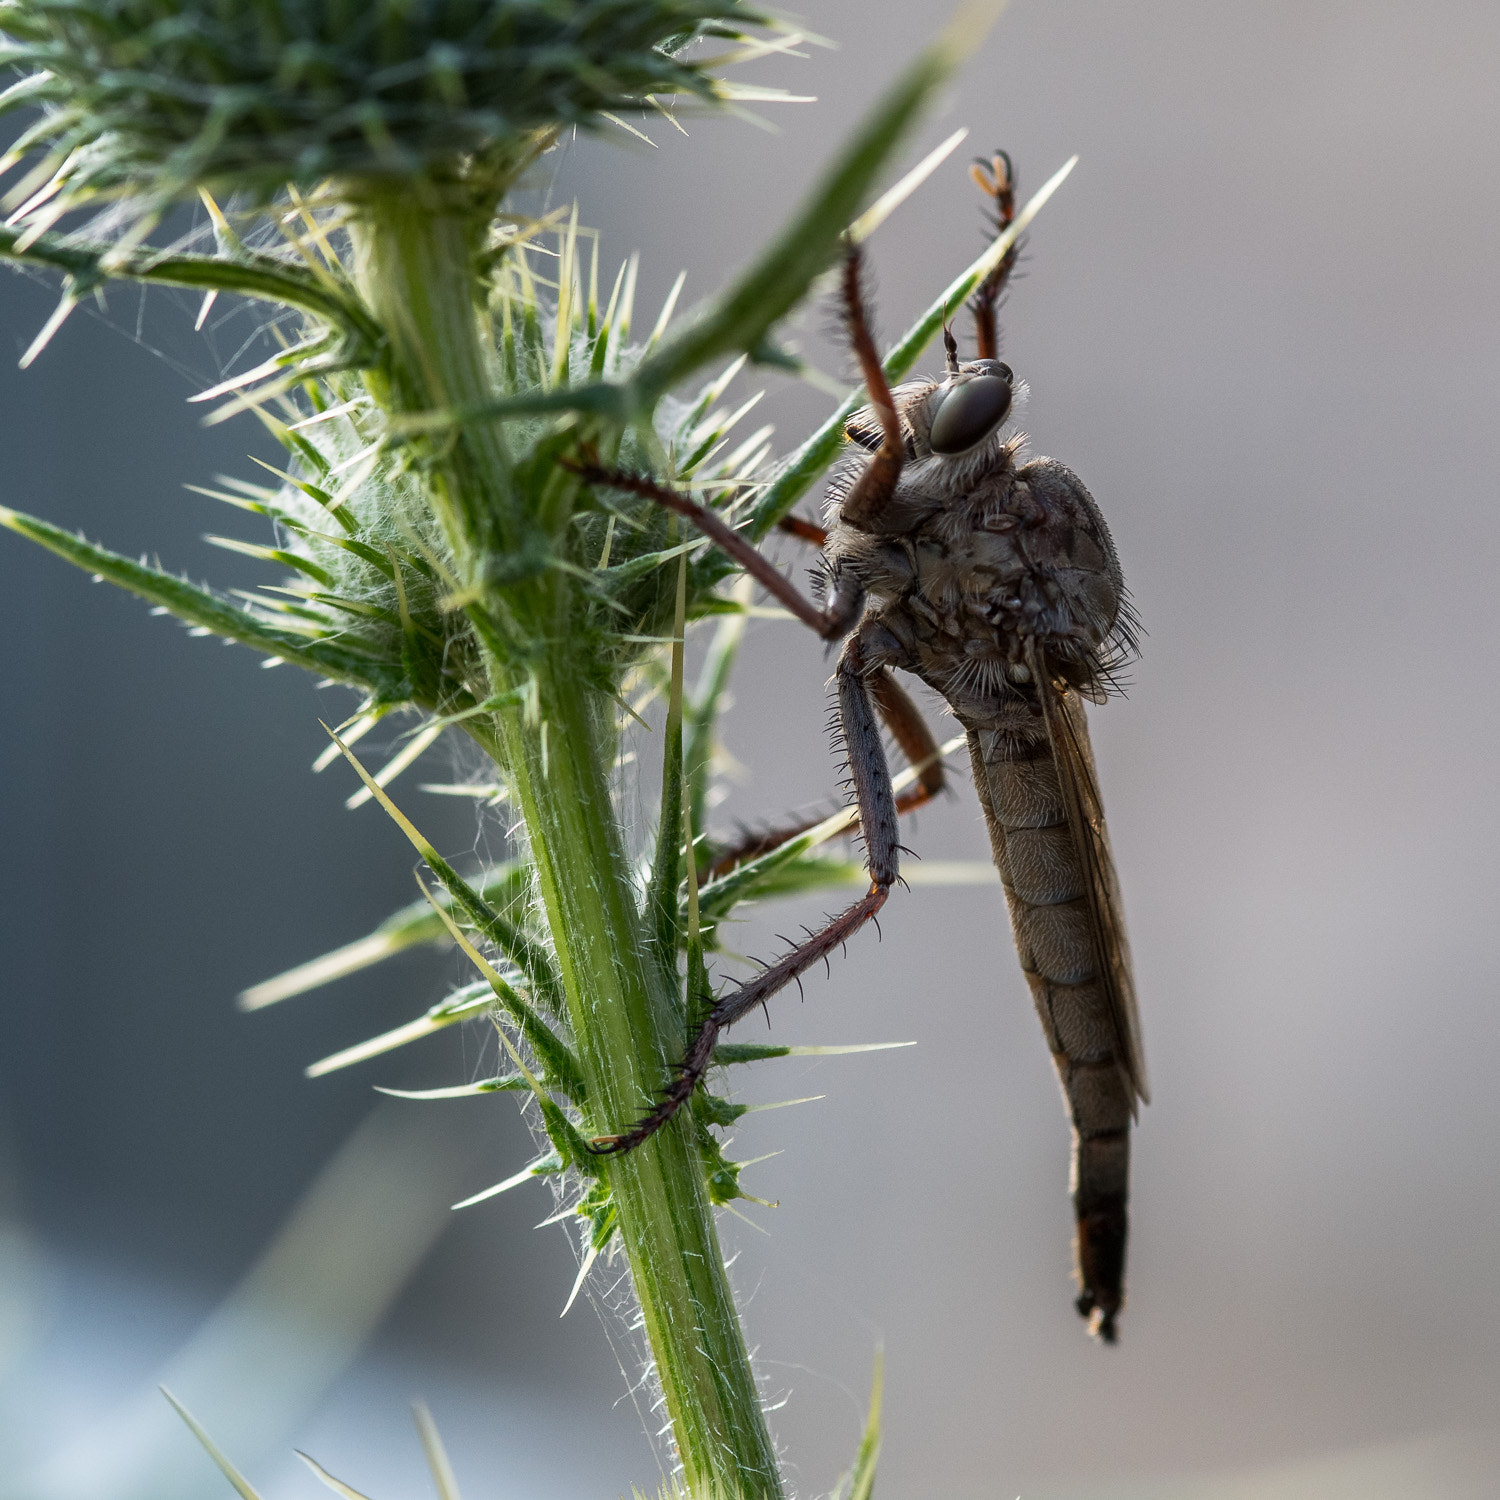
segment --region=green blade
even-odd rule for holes
[[[369,967],[413,946],[447,940],[447,930],[429,902],[423,898],[397,911],[369,934],[317,958],[308,961],[245,990],[238,1001],[242,1009],[255,1010],[307,992]],[[483,875],[478,881],[477,894],[490,910],[508,907],[530,879],[530,866],[521,860],[508,861]],[[451,909],[452,896],[445,890],[436,898]],[[506,954],[524,970],[514,951]]]
[[[403,674],[393,664],[331,640],[312,639],[273,628],[248,611],[234,607],[206,589],[93,544],[37,518],[0,506],[0,524],[34,541],[87,572],[103,578],[164,609],[190,625],[387,698],[401,696]]]
[[[370,356],[383,342],[383,332],[350,289],[334,289],[327,279],[273,256],[246,251],[232,258],[191,253],[167,254],[145,249],[120,257],[112,246],[79,244],[63,236],[46,232],[18,250],[24,231],[0,225],[0,258],[18,260],[64,272],[83,290],[115,278],[204,290],[215,290],[297,307],[353,334]]]
[[[754,358],[772,327],[797,305],[814,279],[834,263],[844,231],[857,215],[882,168],[920,116],[926,105],[963,59],[979,46],[1004,3],[967,4],[877,104],[800,210],[765,254],[714,304],[642,363],[632,379],[640,409],[650,409],[659,397],[694,372],[723,355],[749,352]]]

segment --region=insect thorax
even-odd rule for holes
[[[896,491],[874,530],[856,529],[841,520],[840,503],[869,459],[865,451],[852,451],[829,482],[827,555],[832,571],[852,573],[868,593],[863,636],[885,662],[915,673],[954,705],[1030,695],[1026,648],[1031,640],[1041,647],[1048,669],[1090,697],[1101,698],[1110,685],[1110,670],[1133,644],[1123,586],[1109,534],[1093,500],[1071,471],[1049,459],[1016,463],[1025,436],[1002,440],[998,434],[956,458],[934,455],[907,421],[907,459]]]

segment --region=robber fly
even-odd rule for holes
[[[1148,1098],[1127,944],[1082,702],[1102,702],[1135,646],[1135,624],[1110,534],[1094,500],[1070,469],[1046,457],[1022,462],[1023,435],[1004,435],[1018,385],[1010,368],[996,359],[995,311],[1013,253],[975,294],[978,359],[964,363],[945,327],[945,376],[889,388],[868,326],[857,247],[844,260],[842,297],[849,336],[870,400],[847,424],[849,449],[827,484],[825,527],[793,519],[784,528],[823,548],[821,604],[808,599],[716,513],[648,479],[618,471],[584,469],[585,477],[648,497],[684,515],[826,641],[842,643],[835,674],[838,713],[871,882],[867,893],[786,955],[717,999],[656,1108],[624,1133],[595,1143],[603,1151],[631,1150],[684,1105],[710,1066],[719,1034],[838,947],[880,912],[898,876],[898,817],[945,785],[936,742],[892,671],[911,673],[941,695],[965,730],[976,787],[1008,903],[1018,955],[1055,1062],[1073,1128],[1072,1187],[1077,1226],[1078,1309],[1101,1340],[1113,1343],[1122,1302],[1127,1229],[1129,1133],[1137,1103]],[[1004,227],[1014,212],[1012,164],[1002,152],[974,173]],[[895,797],[881,739],[880,719],[920,776],[903,798]],[[792,827],[733,852],[720,865],[758,853],[802,830]]]

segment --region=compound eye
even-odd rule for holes
[[[1012,403],[1012,387],[1010,379],[995,375],[982,375],[956,385],[942,400],[932,418],[929,438],[931,450],[938,455],[952,456],[966,452],[984,440],[1005,420]]]

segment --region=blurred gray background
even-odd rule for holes
[[[1500,335],[1500,9],[1489,3],[1015,3],[904,159],[968,124],[970,141],[873,241],[881,328],[894,336],[982,244],[966,157],[1008,147],[1026,195],[1076,150],[1082,163],[1038,221],[1004,317],[1006,358],[1030,384],[1034,448],[1075,466],[1106,510],[1148,635],[1129,695],[1094,714],[1095,740],[1132,931],[1154,1098],[1138,1129],[1129,1302],[1118,1349],[1092,1346],[1070,1308],[1066,1124],[995,888],[914,889],[832,974],[772,1008],[778,1041],[917,1041],[912,1050],[755,1069],[747,1092],[822,1101],[745,1120],[746,1188],[781,1203],[723,1219],[779,1435],[801,1494],[826,1493],[855,1450],[875,1346],[887,1359],[882,1494],[958,1496],[1477,1496],[1500,1493],[1500,1147],[1496,696]],[[405,1403],[427,1395],[469,1496],[612,1495],[659,1477],[630,1388],[640,1364],[607,1275],[559,1322],[577,1266],[537,1187],[453,1217],[441,1205],[518,1167],[528,1138],[507,1100],[388,1108],[346,1145],[383,1085],[430,1086],[476,1076],[481,1038],[455,1035],[312,1084],[305,1063],[425,1009],[460,971],[430,950],[254,1017],[231,1009],[242,986],[362,933],[411,895],[410,850],[373,807],[346,814],[347,776],[305,774],[344,698],[184,632],[10,537],[0,537],[3,1068],[0,1467],[16,1496],[163,1494],[226,1493],[182,1432],[126,1420],[163,1374],[272,1497],[326,1494],[286,1456],[293,1441],[379,1500],[427,1493]],[[201,340],[188,302],[117,291],[106,320],[78,314],[29,373],[0,359],[0,499],[202,577],[248,585],[259,570],[198,542],[235,519],[179,488],[269,453],[248,422],[203,431],[183,399],[218,375],[254,324],[245,314]],[[582,142],[550,159],[544,189],[605,231],[607,262],[639,246],[648,313],[685,266],[688,302],[719,287],[793,206],[842,137],[945,12],[880,0],[803,0],[807,24],[839,45],[755,70],[819,102],[767,110],[776,134],[736,120],[648,128],[658,145]],[[727,741],[746,771],[719,820],[752,819],[826,795],[835,773],[823,735],[825,659],[793,625],[753,624]],[[266,1270],[190,1342],[302,1199],[302,1222],[344,1225],[349,1248],[314,1269],[330,1296],[285,1315],[280,1334],[241,1337],[281,1284]],[[986,857],[978,812],[965,780],[907,839],[929,859]],[[53,304],[46,287],[0,276],[3,346],[19,356]],[[766,403],[788,447],[828,411],[827,396],[780,384]],[[405,800],[455,854],[479,837],[468,807],[413,792]],[[769,910],[735,944],[757,952],[817,904]],[[803,319],[808,356],[840,370],[825,304]]]

